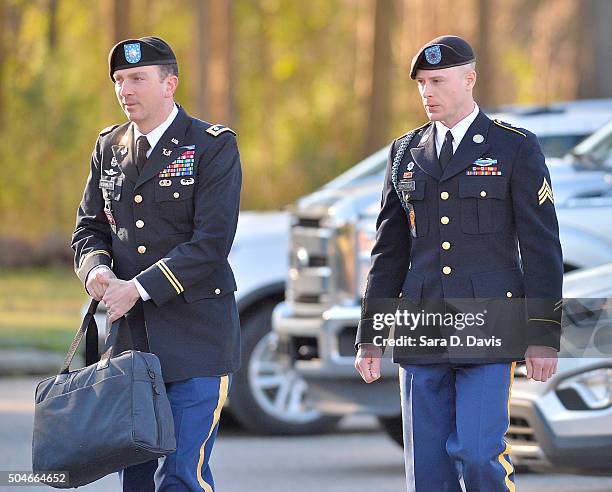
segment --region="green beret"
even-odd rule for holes
[[[476,60],[475,54],[472,48],[467,41],[457,36],[446,35],[436,38],[423,46],[412,60],[410,74],[411,79],[416,79],[416,70],[435,70],[468,64]]]
[[[111,50],[109,54],[109,69],[111,79],[114,83],[113,74],[117,70],[142,66],[177,64],[176,58],[170,46],[163,40],[157,37],[144,37],[137,39],[130,39],[124,40],[116,44]]]

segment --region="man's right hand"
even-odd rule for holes
[[[86,289],[92,298],[98,301],[101,301],[106,291],[109,280],[117,278],[110,268],[98,268],[88,276],[86,284]]]
[[[365,382],[370,383],[380,378],[381,374],[380,369],[383,352],[381,348],[372,344],[360,344],[358,352],[355,361],[355,367]]]

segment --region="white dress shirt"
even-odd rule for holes
[[[144,135],[147,139],[150,146],[149,150],[147,152],[146,157],[148,158],[156,145],[158,143],[162,136],[175,119],[178,113],[178,109],[175,103],[171,112],[165,121],[157,127],[145,135],[139,131],[135,125],[133,125],[134,135],[134,142],[136,142],[139,137]],[[148,301],[151,297],[138,281],[134,277],[133,281],[143,301]],[[99,269],[104,268],[111,270],[107,265],[98,265],[90,271],[86,280],[87,281],[90,275],[95,274],[93,273]]]
[[[460,121],[452,128],[450,128],[453,138],[453,154],[454,154],[461,142],[471,124],[473,123],[479,112],[479,106],[474,102],[474,108],[472,112]],[[438,157],[440,156],[441,149],[445,139],[447,131],[450,130],[444,124],[438,121],[434,122],[436,128],[435,137],[436,149]]]

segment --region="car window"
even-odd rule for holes
[[[601,166],[612,167],[612,122],[587,138],[573,149],[571,156],[579,159],[582,163],[589,164],[589,163]]]

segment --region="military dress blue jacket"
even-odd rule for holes
[[[376,301],[402,298],[421,308],[432,300],[512,300],[512,305],[507,313],[491,319],[485,333],[510,318],[517,344],[529,345],[544,345],[559,349],[563,263],[549,173],[536,136],[530,132],[490,119],[481,111],[471,125],[444,171],[438,160],[435,144],[435,126],[431,122],[394,141],[389,154],[376,236],[355,345],[373,342],[374,337],[389,332],[373,328],[373,318],[379,305]],[[399,362],[413,362],[410,350],[403,350],[399,357],[397,351],[393,358]],[[515,353],[513,359],[523,358]]]
[[[138,301],[125,320],[131,332],[148,335],[148,348],[160,358],[165,381],[183,380],[193,377],[219,375],[235,372],[240,364],[240,330],[235,298],[236,283],[228,259],[237,224],[241,183],[240,158],[234,132],[220,125],[213,125],[191,117],[179,106],[179,112],[150,154],[142,173],[138,173],[135,163],[132,122],[110,127],[100,133],[91,159],[90,172],[78,211],[75,231],[72,238],[77,276],[85,283],[88,273],[97,265],[108,265],[119,279],[129,280],[135,277],[151,297],[147,302]],[[118,332],[126,331],[123,324]]]

